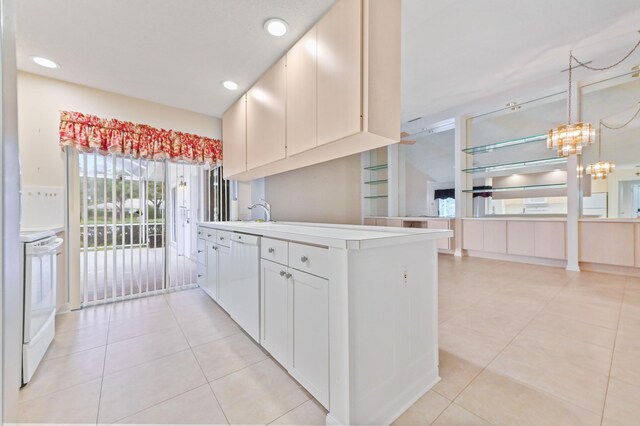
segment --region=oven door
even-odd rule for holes
[[[60,238],[52,237],[31,243],[25,244],[24,297],[24,344],[29,343],[43,327],[56,308],[56,292],[55,288],[56,278],[56,252],[64,240]]]

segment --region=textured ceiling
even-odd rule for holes
[[[621,58],[638,41],[640,26],[640,1],[636,0],[441,0],[437,1],[403,0],[402,84],[402,116],[404,127],[409,131],[458,114],[489,111],[498,108],[511,101],[522,102],[566,89],[568,75],[559,71],[568,67],[568,53],[573,48],[575,56],[592,61],[596,67]],[[620,67],[628,69],[640,61],[640,50]],[[405,122],[418,117],[425,118],[407,126]],[[577,77],[588,74],[577,72]]]
[[[18,0],[17,5],[17,54],[18,68],[25,71],[210,115],[218,116],[328,10],[335,0],[50,0]],[[289,23],[289,33],[281,38],[270,37],[263,31],[263,24],[269,17],[280,17]],[[37,66],[29,59],[33,56],[42,56],[52,59],[61,65],[60,69],[50,70]],[[238,91],[230,92],[219,84],[228,78],[240,84]]]
[[[309,28],[333,4],[333,0],[21,0],[17,2],[18,67],[22,70],[203,113],[218,116]],[[402,118],[405,129],[410,131],[461,113],[480,112],[495,109],[510,101],[521,102],[555,92],[565,87],[568,52],[573,48],[576,55],[600,65],[619,58],[637,41],[640,27],[640,2],[636,0],[437,0],[403,0],[402,83]],[[283,17],[290,25],[290,33],[282,38],[267,37],[261,25],[271,16]],[[59,70],[47,70],[32,63],[29,58],[35,55],[49,57],[62,65]],[[226,91],[219,84],[224,79],[233,79],[241,86],[237,92]],[[624,66],[640,63],[639,51]],[[406,121],[423,116],[418,122],[407,125]]]

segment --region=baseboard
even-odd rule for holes
[[[640,277],[640,268],[622,266],[601,264],[586,262],[580,262],[580,266],[582,271],[586,271],[602,273],[621,275],[629,276],[634,277]]]
[[[438,368],[436,368],[436,375],[434,379],[430,380],[428,385],[422,388],[420,392],[416,393],[413,398],[409,400],[409,402],[403,406],[398,410],[392,416],[388,422],[383,424],[391,424],[396,420],[407,410],[413,405],[438,383],[441,379]]]
[[[545,266],[558,267],[565,268],[567,264],[567,260],[553,259],[549,259],[536,257],[522,256],[498,253],[483,252],[481,251],[465,250],[467,255],[473,257],[486,258],[486,259],[507,261],[511,262],[531,264]]]

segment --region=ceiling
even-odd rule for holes
[[[493,110],[511,101],[522,102],[564,89],[567,85],[567,74],[560,71],[568,67],[568,54],[572,48],[575,55],[585,61],[592,60],[594,66],[607,65],[625,55],[638,40],[640,27],[640,2],[636,0],[483,0],[441,0],[437,1],[403,0],[402,66],[402,116],[404,128],[410,132],[440,120],[460,114],[481,112]],[[620,67],[628,69],[640,61],[640,50]],[[424,118],[407,126],[405,122],[418,117]]]
[[[218,116],[333,5],[333,0],[21,0],[17,2],[17,48],[19,69],[214,116]],[[569,49],[584,60],[593,60],[596,66],[619,59],[638,39],[640,4],[637,0],[437,0],[403,0],[402,85],[402,117],[404,128],[410,132],[458,114],[493,110],[511,101],[521,102],[555,92],[566,87],[566,73],[559,72],[567,66]],[[290,31],[285,37],[276,38],[266,35],[262,27],[265,20],[275,15],[289,22]],[[30,56],[47,56],[62,65],[59,70],[47,70],[32,63]],[[221,87],[220,82],[230,78],[239,84],[239,90],[231,93]],[[624,66],[640,63],[639,51]],[[411,124],[406,122],[417,117],[423,118]]]
[[[218,117],[273,63],[326,12],[335,0],[91,0],[21,0],[17,3],[17,61],[19,69],[38,74]],[[279,17],[288,22],[290,32],[279,38],[267,35],[263,29],[264,22],[270,17]],[[37,66],[29,59],[33,56],[47,57],[60,64],[60,69],[50,70]],[[221,86],[223,80],[234,80],[240,88],[232,93]]]

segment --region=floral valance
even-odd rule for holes
[[[104,155],[115,153],[120,155],[153,160],[183,161],[195,164],[215,165],[222,160],[222,145],[220,140],[203,137],[197,135],[169,130],[159,129],[146,125],[122,121],[115,119],[106,119],[91,115],[76,112],[62,111],[60,116],[59,143],[62,148],[70,146],[84,152],[97,152]]]

